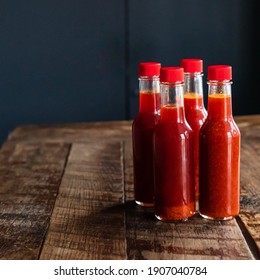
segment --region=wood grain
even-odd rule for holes
[[[112,122],[105,122],[83,123],[66,124],[54,125],[27,125],[16,128],[9,136],[9,139],[13,141],[24,142],[22,141],[29,142],[41,141],[54,142],[61,142],[74,143],[85,142],[92,139],[108,139],[120,141],[130,139],[131,137],[131,121],[116,121]]]
[[[241,204],[240,217],[242,224],[245,228],[242,228],[247,236],[250,236],[249,244],[254,252],[256,258],[260,259],[260,117],[252,116],[249,122],[249,118],[241,117],[239,118],[238,122],[242,137],[241,150]]]
[[[36,143],[29,147],[25,144],[14,144],[8,141],[2,148],[0,156],[0,253],[0,259],[37,259],[39,255],[44,237],[47,231],[53,207],[55,201],[67,156],[70,146],[67,144],[58,144]]]
[[[124,153],[123,160],[124,158],[124,187],[125,197],[126,201],[129,201],[134,200],[134,185],[133,165],[132,146],[132,142],[131,138],[124,141],[123,151]]]
[[[96,141],[83,144],[73,144],[61,185],[58,197],[56,201],[51,221],[49,232],[42,250],[41,259],[119,259],[126,259],[125,251],[124,222],[123,167],[121,151],[123,145],[119,142],[100,142]]]
[[[202,220],[198,215],[185,222],[177,222],[167,223],[154,220],[153,209],[136,209],[140,207],[133,204],[128,208],[127,215],[127,237],[128,259],[170,259],[222,259],[253,259],[253,256],[249,249],[235,220],[224,222]]]

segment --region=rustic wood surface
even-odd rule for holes
[[[155,220],[152,208],[142,208],[133,202],[133,179],[131,133],[131,121],[104,122],[38,126],[30,125],[16,128],[3,145],[0,152],[0,259],[260,259],[260,123],[260,115],[235,117],[242,134],[241,161],[241,209],[239,218],[225,222],[204,220],[196,215],[187,222],[166,223]]]

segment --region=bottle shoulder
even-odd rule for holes
[[[159,120],[155,130],[155,134],[159,137],[171,137],[184,138],[182,137],[189,138],[192,134],[193,136],[193,132],[190,126],[186,121],[186,120],[180,122],[172,121]]]
[[[193,130],[194,129],[198,129],[202,126],[205,121],[207,117],[207,112],[205,108],[200,108],[202,109],[186,110],[185,111],[185,117],[187,121]]]
[[[207,116],[207,111],[205,107],[203,106],[202,106],[195,108],[191,108],[185,107],[185,115],[190,115],[196,118],[202,119],[200,118],[206,118]]]
[[[233,118],[234,117],[228,117],[230,118],[220,119],[215,119],[207,118],[200,130],[200,134],[203,135],[209,135],[212,137],[221,137],[221,135],[236,136],[240,136],[240,131],[238,127]]]
[[[160,116],[158,115],[160,114],[156,114],[140,113],[140,111],[134,119],[132,125],[133,129],[135,127],[144,127],[149,126],[147,127],[153,126],[157,124]]]

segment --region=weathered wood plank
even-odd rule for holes
[[[239,126],[241,133],[242,137],[241,150],[241,206],[240,217],[242,224],[253,239],[248,241],[251,242],[252,249],[254,250],[256,258],[260,259],[260,115],[258,118],[254,117],[250,118],[241,117],[239,122]],[[258,249],[254,249],[255,244]]]
[[[15,129],[9,136],[9,140],[22,142],[26,141],[27,142],[43,141],[54,142],[65,142],[70,143],[81,142],[85,142],[92,139],[112,139],[120,141],[131,137],[131,121],[115,121],[113,122],[103,122],[81,123],[49,125],[29,125],[21,126]]]
[[[132,200],[134,200],[134,189],[133,166],[133,161],[132,144],[132,140],[131,138],[124,141],[124,180],[125,196],[127,201]]]
[[[204,220],[196,215],[187,222],[179,222],[167,223],[154,220],[153,209],[142,209],[131,201],[128,208],[126,217],[127,229],[127,254],[129,259],[193,259],[254,259],[235,220],[225,222]]]
[[[120,142],[106,142],[97,140],[92,142],[81,144],[73,144],[54,209],[48,234],[44,244],[40,258],[45,259],[126,259],[124,220],[123,169],[122,155],[121,153],[122,145]]]
[[[0,252],[0,259],[37,259],[46,233],[49,225],[50,218],[62,175],[67,156],[71,145],[63,144],[34,143],[29,147],[25,144],[14,144],[8,141],[2,148],[0,155]]]

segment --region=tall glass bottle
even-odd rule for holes
[[[199,131],[207,116],[207,112],[204,106],[203,95],[203,79],[202,81],[203,73],[203,62],[201,59],[191,58],[181,60],[181,65],[184,69],[184,101],[185,115],[186,119],[193,131],[194,135],[194,158],[195,180],[195,193],[197,200],[199,193]]]
[[[160,83],[159,79],[161,64],[157,62],[143,62],[138,65],[139,87],[139,112],[133,122],[132,129],[133,156],[134,174],[134,194],[136,203],[140,205],[149,207],[154,205],[154,186],[153,163],[153,134],[159,119],[160,101]]]
[[[179,67],[165,67],[161,69],[160,78],[161,82],[160,86],[161,90],[161,101],[160,120],[156,128],[154,135],[154,166],[155,188],[155,202],[154,209],[156,218],[164,221],[179,220],[185,220],[195,213],[195,199],[194,176],[193,143],[193,133],[185,118],[184,110],[183,89],[184,75],[183,68]]]
[[[228,65],[213,65],[208,67],[208,116],[200,131],[200,179],[199,186],[200,190],[199,203],[199,212],[202,217],[212,219],[228,220],[238,215],[239,211],[240,189],[240,133],[232,115],[231,90],[232,68]]]

